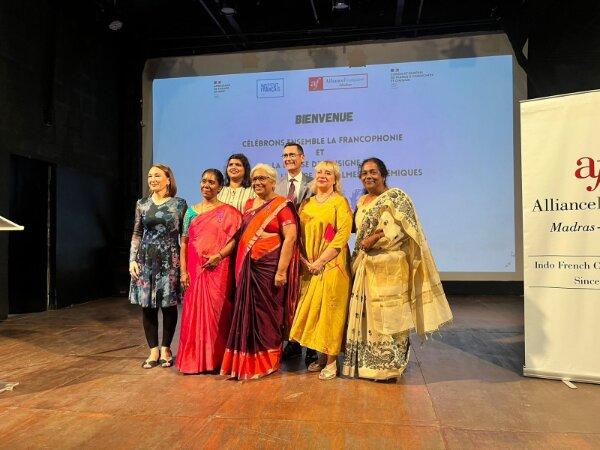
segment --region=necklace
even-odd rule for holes
[[[159,200],[156,200],[153,194],[151,197],[152,202],[157,206],[161,206],[162,205],[171,199],[171,196],[159,197]]]
[[[332,191],[324,197],[319,198],[319,194],[316,194],[315,196],[315,200],[319,203],[323,203],[327,201],[335,192],[336,191]]]
[[[203,213],[211,210],[218,206],[221,202],[209,203],[203,203],[205,202],[201,203],[198,209],[199,211],[197,212],[202,213]]]

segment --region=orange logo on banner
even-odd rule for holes
[[[308,85],[309,91],[318,91],[323,90],[323,77],[309,77]]]
[[[579,168],[575,170],[574,174],[576,178],[581,179],[592,178],[594,181],[590,185],[586,187],[586,190],[590,192],[595,190],[600,184],[600,166],[597,167],[596,164],[600,164],[600,160],[596,161],[590,157],[582,157],[577,160],[577,165]]]

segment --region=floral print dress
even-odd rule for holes
[[[140,275],[137,280],[131,279],[129,297],[130,303],[152,308],[173,306],[180,302],[182,295],[179,272],[180,265],[179,258],[180,245],[179,240],[182,229],[184,216],[187,209],[186,201],[180,198],[174,197],[159,205],[155,204],[151,198],[147,197],[137,201],[136,206],[135,219],[130,252],[130,262],[135,261],[139,264]]]

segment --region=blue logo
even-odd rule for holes
[[[257,86],[256,84],[257,93],[256,91],[257,98],[269,98],[284,97],[284,78],[278,79],[267,79],[257,80]]]

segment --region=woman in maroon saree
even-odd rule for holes
[[[186,289],[184,300],[179,345],[176,361],[176,365],[182,373],[200,373],[219,369],[223,356],[231,319],[232,305],[232,269],[229,256],[233,251],[235,244],[235,236],[241,224],[241,215],[237,209],[218,200],[217,195],[223,183],[223,175],[216,169],[208,169],[202,174],[201,189],[204,201],[188,209],[185,215],[181,248],[181,282]]]
[[[252,182],[257,198],[248,200],[243,217],[238,242],[235,265],[236,291],[232,323],[220,373],[231,378],[244,379],[260,378],[279,369],[283,342],[294,315],[298,294],[298,271],[299,253],[296,241],[298,222],[293,204],[285,198],[274,193],[277,174],[272,167],[259,163],[251,172]]]

